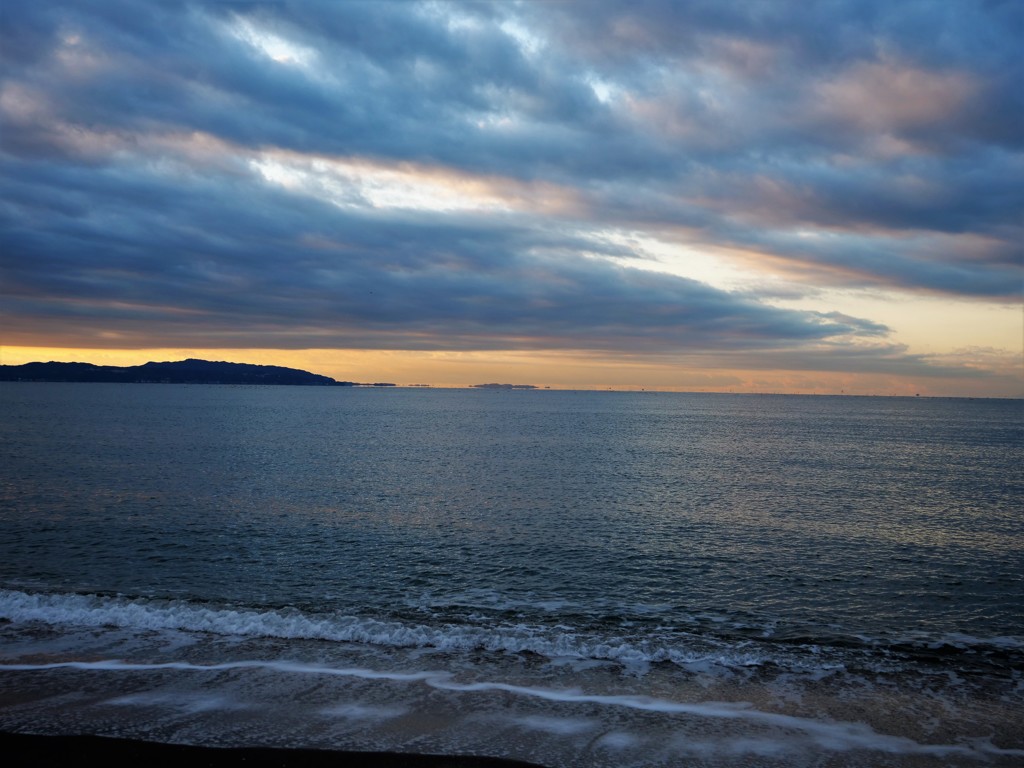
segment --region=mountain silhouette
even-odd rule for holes
[[[0,365],[0,381],[75,382],[130,383],[243,384],[341,386],[353,386],[353,382],[339,382],[329,377],[287,367],[212,361],[191,358],[174,362],[148,362],[142,365],[122,367],[70,362],[33,362],[20,365]]]

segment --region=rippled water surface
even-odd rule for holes
[[[805,703],[816,680],[842,673],[827,694],[870,684],[876,702],[926,688],[948,708],[955,691],[929,688],[935,675],[965,679],[972,695],[1019,705],[1024,642],[1024,406],[1021,401],[943,399],[144,385],[3,384],[0,395],[0,617],[7,617],[8,660],[15,666],[50,642],[59,664],[97,658],[93,628],[117,629],[120,658],[139,652],[143,637],[205,648],[211,637],[231,641],[235,650],[188,660],[201,666],[233,660],[269,664],[349,655],[359,669],[460,674],[459,684],[520,685],[532,691],[570,685],[590,696],[653,696],[676,707],[703,702],[698,689],[747,681],[732,695],[775,717],[796,699],[782,676],[797,675]],[[598,765],[596,753],[573,751],[588,716],[546,729],[525,710],[509,728],[544,732],[559,745],[532,759]],[[611,764],[646,764],[641,731],[617,731],[598,717]],[[363,703],[366,712],[418,711],[419,703]],[[681,755],[731,759],[713,746]],[[524,756],[520,750],[472,743],[472,749]],[[815,722],[836,721],[835,706],[808,716]],[[189,654],[166,652],[161,661],[179,663]],[[969,738],[995,739],[997,724]],[[761,719],[756,728],[788,727]]]

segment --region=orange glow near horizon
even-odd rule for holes
[[[440,388],[457,388],[490,382],[534,385],[559,390],[592,390],[823,394],[923,396],[1022,397],[1019,378],[1013,375],[968,377],[911,377],[887,374],[792,370],[739,370],[727,367],[689,366],[680,361],[638,358],[624,359],[599,354],[570,351],[516,352],[503,351],[429,352],[422,351],[306,349],[302,350],[153,348],[132,350],[0,346],[0,364],[15,365],[38,361],[88,362],[100,365],[130,366],[152,361],[169,361],[189,358],[283,366],[305,370],[342,381],[369,382],[387,381],[403,386],[424,384]]]

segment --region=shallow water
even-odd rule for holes
[[[994,400],[201,386],[3,384],[0,394],[0,617],[1,728],[78,730],[201,743],[251,743],[476,752],[527,758],[551,765],[651,765],[689,756],[717,764],[943,765],[1024,760],[1017,721],[1024,701],[1024,536],[1020,501],[1024,487],[1024,402]]]

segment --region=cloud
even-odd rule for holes
[[[863,366],[863,355],[927,369],[929,359],[865,344],[890,332],[878,322],[832,313],[782,309],[748,292],[728,292],[691,279],[623,266],[651,259],[615,232],[647,233],[818,287],[871,287],[1008,302],[1020,299],[1024,102],[1018,92],[1024,14],[1016,4],[851,2],[847,3],[210,3],[152,4],[98,2],[17,4],[4,10],[0,31],[0,196],[4,329],[24,342],[54,334],[79,343],[310,347],[638,350],[655,354],[732,350],[809,356]]]
[[[137,168],[54,166],[44,175],[35,164],[9,165],[9,180],[22,190],[15,215],[4,219],[4,252],[20,255],[3,266],[9,329],[48,333],[73,322],[81,344],[115,333],[125,343],[141,343],[148,334],[163,335],[163,343],[182,343],[192,334],[212,345],[241,344],[252,346],[271,329],[282,346],[308,345],[310,337],[346,346],[466,348],[639,347],[652,350],[750,347],[881,331],[877,325],[851,318],[782,310],[693,281],[615,265],[603,257],[629,252],[602,240],[542,227],[519,213],[437,218],[402,209],[348,208],[268,182],[254,168],[247,177],[228,171],[198,175],[167,158],[144,173]],[[46,218],[46,229],[23,225],[34,214]]]

